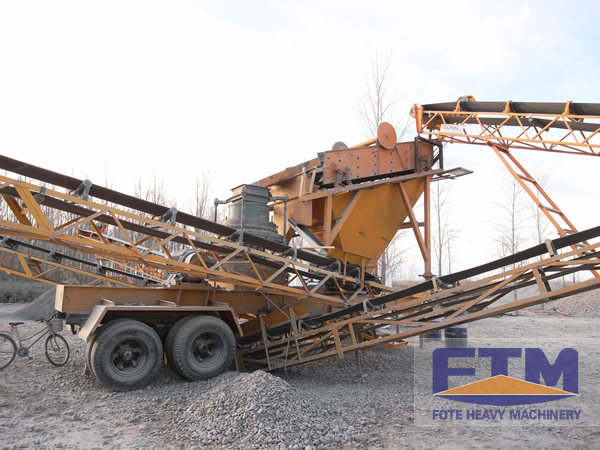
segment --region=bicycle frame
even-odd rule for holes
[[[18,349],[24,347],[29,350],[31,348],[40,340],[48,334],[54,334],[46,325],[44,329],[42,329],[36,332],[27,337],[22,338],[20,334],[18,329],[18,325],[14,326],[11,326],[12,336],[16,337],[17,345]],[[28,345],[25,345],[25,342],[32,340],[32,339],[37,338]]]
[[[45,343],[45,355],[49,362],[55,366],[60,367],[66,364],[69,359],[70,353],[69,345],[65,338],[54,329],[59,327],[62,331],[62,326],[49,320],[40,319],[38,321],[45,324],[45,327],[28,336],[21,336],[18,327],[22,322],[10,323],[10,332],[7,334],[2,334],[5,338],[3,342],[8,342],[8,347],[3,347],[2,355],[7,355],[2,362],[0,368],[3,369],[13,362],[16,356],[29,358],[31,360],[30,350],[38,341],[47,336]]]

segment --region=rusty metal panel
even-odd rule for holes
[[[394,148],[389,150],[379,146],[373,146],[326,151],[323,156],[323,181],[325,185],[372,178],[412,171],[418,171],[431,168],[433,164],[433,145],[427,142],[419,141],[417,150],[415,151],[415,142],[398,143]],[[416,163],[415,162],[415,153],[417,154]]]
[[[243,290],[232,285],[227,289],[218,289],[202,284],[191,283],[159,288],[143,287],[121,288],[113,288],[97,286],[70,286],[60,285],[56,286],[55,310],[70,314],[89,314],[97,305],[106,304],[107,299],[116,305],[136,304],[149,307],[170,304],[180,307],[213,307],[218,302],[232,308],[239,314],[249,313],[254,314],[268,311],[273,308],[284,308],[292,304],[301,303],[302,299],[274,294],[269,294],[269,299],[254,290]],[[306,306],[307,310],[312,311],[321,307],[317,304]]]
[[[207,306],[212,289],[208,286],[190,284],[170,287],[153,288],[149,287],[116,288],[93,286],[57,286],[55,302],[55,308],[59,311],[73,314],[78,313],[88,313],[97,305],[102,303],[104,299],[109,300],[115,304],[130,304],[157,305],[163,302],[171,302],[177,305],[186,306]]]
[[[277,173],[264,178],[254,183],[259,186],[265,187],[269,187],[282,184],[281,183],[302,173],[302,172],[319,166],[320,162],[319,158],[315,158],[313,159],[291,167]]]

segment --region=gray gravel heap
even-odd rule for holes
[[[33,347],[33,359],[17,358],[12,365],[0,372],[0,418],[0,433],[3,449],[33,448],[140,449],[239,449],[243,448],[308,449],[485,448],[534,448],[600,448],[599,426],[457,426],[451,423],[424,427],[420,416],[434,404],[413,396],[414,379],[425,383],[432,375],[429,367],[413,363],[431,350],[408,347],[373,349],[360,357],[360,368],[351,353],[342,362],[332,358],[292,367],[274,374],[229,372],[209,381],[187,382],[163,366],[149,387],[130,392],[113,392],[101,387],[95,379],[82,373],[85,342],[65,332],[73,355],[65,367],[55,368],[45,359],[42,346]],[[580,346],[589,355],[598,355],[597,341],[600,337],[598,319],[569,318],[555,315],[532,315],[527,317],[506,317],[475,322],[468,327],[471,343],[483,338],[487,342],[500,336],[532,336],[542,345],[558,336],[566,339],[563,346]],[[586,395],[581,396],[584,411],[596,411],[600,390],[598,383],[585,383]],[[600,357],[591,357],[580,368],[580,380],[594,379],[600,371]],[[0,307],[0,319],[12,313],[14,305]],[[28,322],[22,328],[29,333],[39,328],[39,324]]]
[[[573,317],[585,317],[596,318],[600,317],[600,294],[597,289],[592,291],[580,293],[572,296],[539,305],[534,309],[541,309],[547,311],[557,312],[557,313]]]
[[[333,412],[328,408],[303,396],[286,381],[263,371],[257,371],[252,373],[227,373],[201,384],[194,385],[195,398],[190,406],[178,418],[178,426],[188,429],[188,436],[197,439],[198,445],[224,445],[234,447],[282,447],[296,449],[330,445],[337,446],[350,443],[354,427],[341,418],[342,411]]]
[[[14,314],[15,318],[23,320],[35,320],[40,318],[49,319],[55,312],[55,296],[56,288],[50,288],[32,302],[27,304]]]

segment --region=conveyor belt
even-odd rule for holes
[[[423,105],[424,119],[430,127],[446,123],[455,123],[492,126],[493,127],[505,126],[519,127],[526,125],[533,125],[541,129],[556,129],[594,132],[600,128],[600,124],[589,121],[594,116],[600,116],[600,103],[547,103],[525,102],[502,102],[470,101],[464,100],[457,102],[448,102]],[[562,120],[556,120],[554,116],[568,117],[572,115],[580,116],[566,122]],[[482,113],[467,116],[463,113]],[[446,112],[442,115],[433,115],[437,112]],[[527,119],[522,119],[525,114]],[[457,115],[451,115],[454,111]],[[581,120],[585,117],[587,121]]]
[[[414,106],[411,114],[415,117],[418,133],[448,142],[482,145],[497,145],[504,150],[523,149],[572,154],[600,156],[600,103],[576,103],[499,102],[475,101],[462,98],[457,101]],[[444,127],[447,125],[458,125],[458,127]]]
[[[7,157],[0,154],[0,168],[17,174],[67,189],[75,192],[83,186],[86,180],[79,179]],[[157,217],[162,217],[169,212],[170,208],[160,205],[98,185],[90,184],[88,192],[90,196]],[[177,211],[175,222],[226,237],[232,235],[236,230],[221,224],[197,217],[181,211]],[[243,244],[259,247],[278,253],[282,253],[292,250],[290,246],[274,242],[248,233],[243,233]],[[325,257],[309,251],[298,249],[295,255],[300,259],[304,260],[322,267],[326,267],[336,262],[334,259]]]
[[[461,110],[471,112],[520,113],[543,114],[548,114],[552,115],[564,113],[578,115],[593,115],[600,116],[600,103],[584,103],[562,102],[508,102],[472,101],[465,100],[458,102]],[[423,105],[424,109],[432,111],[455,111],[457,106],[457,102],[444,102]],[[509,106],[508,111],[506,111],[507,102]]]
[[[47,196],[38,200],[38,204],[82,217],[88,217],[95,213],[94,211],[79,205],[51,197]],[[130,231],[163,239],[169,237],[168,233],[125,220],[120,220],[121,225],[126,229]],[[202,249],[219,252],[224,251],[223,247],[199,240],[193,239],[193,244]],[[252,255],[251,259],[256,263],[277,269],[281,267],[282,264]],[[101,215],[96,217],[95,221],[114,226],[117,225],[114,219],[108,215]],[[10,195],[15,197],[18,195],[16,190],[11,187],[5,187],[0,190],[0,194]],[[187,245],[188,241],[183,237],[176,237],[171,240],[180,244]],[[320,280],[325,277],[320,274],[310,274],[311,278]],[[272,242],[258,237],[256,242]],[[332,264],[336,260],[329,258],[323,258]],[[301,274],[308,276],[309,274],[304,271],[300,271]],[[245,238],[248,238],[249,234],[244,234]],[[371,280],[376,278],[368,276]],[[286,249],[291,247],[285,246]]]
[[[115,275],[129,277],[144,283],[150,283],[159,284],[159,282],[139,275],[89,261],[60,252],[54,251],[31,243],[18,240],[7,237],[0,236],[0,246],[13,249],[24,249],[26,253],[32,251],[38,252],[46,256],[49,261],[68,262],[79,265],[83,267],[87,267],[92,273],[98,270]]]
[[[360,294],[374,296],[391,288],[380,285],[376,277],[368,273],[362,273],[359,266],[339,263],[334,259],[277,243],[244,233],[243,244],[220,236],[216,237],[206,233],[194,231],[199,228],[221,232],[236,230],[186,214],[176,213],[176,221],[165,217],[147,217],[170,209],[101,187],[94,190],[94,186],[84,182],[70,194],[31,183],[0,176],[0,192],[13,214],[12,220],[2,220],[0,234],[33,240],[50,241],[81,252],[129,262],[133,265],[143,264],[154,269],[188,275],[200,280],[229,283],[255,290],[334,305],[343,305],[346,300]],[[79,180],[1,156],[0,167],[31,177],[39,177],[38,182],[52,182],[71,189]],[[183,262],[166,250],[165,243],[176,243],[195,253],[196,261]],[[52,210],[66,212],[71,219],[62,219],[55,224],[45,215]],[[73,228],[94,231],[98,239],[73,233]],[[321,286],[320,282],[329,282],[333,288],[325,293],[318,292],[314,285]],[[88,197],[93,191],[110,204],[106,205]],[[123,245],[110,241],[111,235],[130,245]],[[290,284],[294,277],[301,279],[301,286]],[[274,274],[289,273],[289,277],[270,277]],[[158,254],[152,250],[161,248],[165,251]],[[132,211],[132,207],[139,207],[141,211]],[[146,243],[140,248],[135,242]]]
[[[346,308],[335,313],[322,315],[318,317],[294,319],[291,326],[287,325],[267,328],[238,340],[243,365],[273,370],[333,356],[344,358],[344,354],[388,343],[393,343],[430,332],[499,315],[584,292],[600,288],[600,279],[579,277],[568,283],[549,283],[558,278],[584,271],[592,272],[600,267],[600,243],[595,243],[573,250],[567,248],[575,240],[599,236],[599,226],[567,239],[552,241],[559,248],[552,249],[552,245],[536,246],[509,258],[505,258],[445,277],[446,281],[461,281],[455,286],[446,285],[441,289],[442,279],[428,282]],[[397,328],[383,333],[377,333],[377,329],[388,326]],[[514,268],[506,268],[505,263],[520,263]],[[463,276],[483,275],[474,279],[462,279]],[[555,254],[562,248],[569,250]],[[505,268],[498,273],[494,268]],[[515,292],[515,297],[506,295]]]
[[[521,124],[517,118],[511,118],[507,119],[502,117],[498,118],[492,117],[474,117],[466,118],[463,116],[458,116],[446,115],[443,121],[441,117],[428,122],[429,127],[446,123],[457,123],[474,125],[501,126],[520,126]],[[540,118],[533,118],[525,124],[529,125],[534,125],[539,128],[548,128],[566,130],[571,130],[591,132],[595,132],[600,127],[598,124],[586,122],[571,122],[567,123]]]
[[[514,265],[547,254],[550,247],[555,251],[567,248],[578,243],[600,237],[600,225],[568,236],[555,239],[543,244],[537,245],[509,256],[498,259],[475,267],[437,278],[435,281],[431,280],[385,295],[369,300],[370,308],[384,307],[388,303],[407,298],[434,290],[436,286],[443,285],[454,286],[467,279],[475,277]],[[330,321],[362,313],[365,307],[361,302],[343,309],[316,317],[307,318],[303,320],[305,324],[311,327],[318,327]],[[580,271],[596,269],[596,263],[588,264],[584,262],[568,270],[564,270],[550,276],[543,277],[546,281]],[[243,345],[258,340],[261,336],[256,334],[241,338],[239,342]],[[288,333],[291,326],[287,324],[268,331],[274,334]],[[518,289],[534,284],[535,280],[524,284],[519,284]],[[497,292],[506,294],[512,290],[510,286]],[[460,302],[468,301],[469,297],[463,297]]]
[[[306,263],[276,253],[286,254],[292,248],[246,234],[242,244],[223,239],[236,230],[179,212],[174,223],[167,219],[168,208],[78,180],[0,156],[0,167],[44,182],[56,184],[76,192],[76,196],[0,175],[0,190],[14,215],[13,221],[1,220],[0,232],[10,237],[4,240],[7,247],[22,246],[26,251],[18,255],[21,266],[32,278],[59,268],[43,271],[35,266],[45,262],[32,256],[32,263],[27,262],[27,253],[40,252],[52,260],[51,251],[37,245],[34,241],[48,241],[93,255],[126,260],[165,270],[198,275],[209,281],[231,283],[240,288],[259,292],[268,300],[271,294],[330,305],[334,312],[310,317],[305,314],[293,320],[283,311],[284,325],[266,327],[240,338],[240,361],[265,367],[269,370],[308,361],[381,344],[396,338],[402,339],[456,324],[475,320],[600,287],[600,279],[582,281],[563,289],[551,290],[549,280],[585,270],[597,270],[600,263],[598,244],[588,246],[586,241],[600,236],[600,226],[565,236],[500,259],[391,293],[378,296],[379,290],[388,288],[346,272],[342,274],[320,268],[336,261],[306,251],[295,255]],[[495,302],[508,293],[535,284],[540,288],[540,294],[512,304],[496,306]],[[169,242],[179,243],[195,253],[201,263],[185,263],[174,258],[164,245]],[[406,325],[409,329],[388,337],[377,336],[373,331],[388,324]],[[86,266],[90,275],[96,268],[95,264],[78,257],[64,254],[57,257],[74,266]],[[263,269],[263,277],[254,266],[255,277],[247,275],[252,269],[236,272],[225,269],[225,264],[258,265]],[[51,224],[45,213],[53,209],[69,213],[74,219],[63,219],[61,224]],[[275,279],[284,270],[297,276],[304,286],[295,286]],[[316,291],[329,279],[339,288],[335,295],[323,294]],[[106,267],[106,272],[139,280],[141,276]],[[119,243],[110,241],[110,235],[99,223],[116,230]],[[115,204],[116,207],[85,199],[87,194]],[[77,234],[72,230],[85,225],[93,234]],[[220,237],[195,232],[180,225],[201,229]],[[577,249],[554,256],[557,251],[576,245]],[[212,260],[202,258],[201,251],[207,251]],[[110,279],[99,277],[98,282],[110,283]],[[130,233],[140,233],[143,237],[133,238]],[[273,268],[274,272],[266,273],[264,268]],[[469,281],[483,275],[482,281]],[[292,339],[295,347],[288,353]],[[268,253],[254,246],[274,252]],[[33,240],[24,242],[15,238]]]

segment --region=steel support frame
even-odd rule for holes
[[[491,148],[517,182],[555,228],[560,236],[574,233],[578,230],[541,186],[516,158],[511,150],[522,149],[593,156],[600,156],[600,123],[592,122],[596,128],[589,131],[575,130],[570,124],[593,120],[599,121],[600,117],[570,114],[570,102],[566,103],[564,111],[560,114],[519,113],[511,112],[511,104],[507,102],[503,112],[473,112],[461,111],[461,102],[458,100],[455,111],[430,111],[420,107],[415,110],[418,133],[427,133],[446,142],[485,145]],[[543,138],[543,134],[553,129],[559,125],[564,127],[562,136],[557,139]],[[462,132],[442,131],[442,124],[457,124],[463,127]],[[484,123],[486,118],[502,118],[501,122],[497,124]],[[547,120],[543,127],[536,124],[535,117]],[[597,271],[591,271],[596,278],[600,276]],[[545,200],[546,204],[542,203],[541,199]],[[587,241],[580,244],[587,245]]]
[[[343,307],[349,298],[353,298],[365,286],[372,296],[375,291],[391,292],[391,288],[369,281],[360,280],[342,273],[337,273],[300,261],[244,246],[206,233],[201,233],[132,212],[97,203],[50,189],[44,189],[44,197],[50,197],[85,208],[86,214],[53,227],[35,196],[42,188],[37,185],[0,176],[0,184],[3,189],[14,187],[18,196],[11,197],[20,201],[19,210],[13,211],[16,221],[0,220],[0,234],[52,242],[82,253],[144,265],[152,268],[198,276],[215,283],[229,283],[263,292],[290,296],[296,299]],[[167,252],[166,244],[174,239],[193,251],[200,264],[190,264],[179,261]],[[299,287],[279,282],[266,274],[264,263],[279,269],[283,268],[301,282]],[[337,296],[316,293],[308,284],[308,280],[321,280],[326,277],[330,277],[339,291]],[[160,230],[160,235],[142,239],[150,247],[142,249],[137,247],[138,239],[134,238],[131,224],[143,225],[144,229]],[[250,265],[253,275],[235,273],[228,268],[237,265]],[[96,239],[72,231],[85,226],[91,227],[98,235]],[[110,231],[117,232],[130,244],[126,246],[111,242]],[[355,293],[346,294],[340,286],[348,282],[359,283]],[[201,247],[205,244],[218,246],[218,252],[214,250],[207,251]],[[157,255],[151,251],[160,247],[165,255]],[[216,263],[208,263],[207,255],[215,259]],[[100,223],[108,226],[95,226]]]
[[[439,290],[399,300],[378,310],[368,311],[349,318],[337,320],[313,330],[302,330],[298,322],[287,336],[276,340],[269,340],[268,329],[264,330],[261,342],[252,347],[239,352],[238,361],[270,370],[287,367],[314,360],[335,356],[343,359],[345,353],[364,349],[378,345],[392,343],[427,332],[498,315],[600,287],[600,279],[594,278],[553,290],[548,280],[575,272],[600,267],[600,243],[548,257],[520,267],[444,290]],[[525,297],[498,305],[498,300],[505,298],[508,293],[537,284],[538,293],[524,291]],[[372,331],[387,325],[399,325],[407,328],[399,332],[387,335],[373,335]],[[371,335],[369,339],[363,339],[364,334]],[[579,256],[579,252],[584,252],[584,256]]]
[[[446,171],[440,169],[396,177],[386,180],[379,180],[341,188],[337,187],[299,196],[304,201],[312,201],[318,198],[324,198],[323,207],[323,227],[322,234],[318,232],[315,234],[320,235],[326,247],[332,246],[335,239],[362,196],[366,189],[383,184],[394,184],[399,191],[402,203],[408,214],[408,219],[399,229],[411,228],[424,262],[424,279],[430,279],[433,275],[431,271],[432,265],[431,250],[431,183],[435,176],[444,177],[450,170]],[[414,210],[404,186],[405,181],[420,180],[423,184],[423,191],[424,209],[423,220],[419,221],[416,216]],[[353,196],[339,216],[335,217],[333,213],[333,195],[350,192]]]
[[[431,271],[432,267],[432,262],[431,253],[432,249],[431,242],[431,187],[432,175],[427,175],[422,178],[424,186],[423,192],[424,208],[424,217],[422,222],[418,221],[413,209],[404,185],[400,183],[395,184],[398,190],[403,204],[408,214],[408,220],[404,226],[411,228],[415,237],[416,241],[424,262],[424,274],[422,275],[426,280],[430,279],[434,276]],[[423,233],[421,233],[421,225],[423,228]]]
[[[576,122],[581,122],[600,119],[598,116],[575,115],[569,113],[569,102],[566,106],[565,111],[560,114],[518,113],[510,111],[510,102],[507,102],[504,112],[469,112],[460,110],[460,101],[455,111],[446,111],[424,110],[422,106],[416,109],[415,114],[418,133],[423,133],[443,140],[447,142],[483,145],[493,144],[506,148],[514,148],[561,153],[595,156],[600,156],[600,123],[592,130],[576,130],[570,125]],[[462,131],[441,131],[442,124],[457,124],[463,126]],[[543,134],[554,129],[559,135],[555,138],[544,138]],[[495,124],[485,123],[486,118],[500,119],[499,123]],[[538,125],[534,119],[539,118],[548,122],[543,126]],[[560,132],[556,127],[561,125]]]
[[[508,149],[499,147],[493,144],[489,145],[509,172],[544,215],[555,228],[560,236],[564,236],[575,233],[578,231],[571,221],[567,217],[541,186]],[[584,240],[581,244],[571,246],[575,251],[579,247],[590,244]],[[600,277],[598,271],[592,271],[595,277]],[[548,204],[541,203],[543,198]]]
[[[54,261],[35,256],[8,248],[4,248],[0,247],[0,270],[10,274],[45,284],[52,285],[66,284],[82,286],[133,287],[138,285],[122,276],[109,276],[78,268]]]

